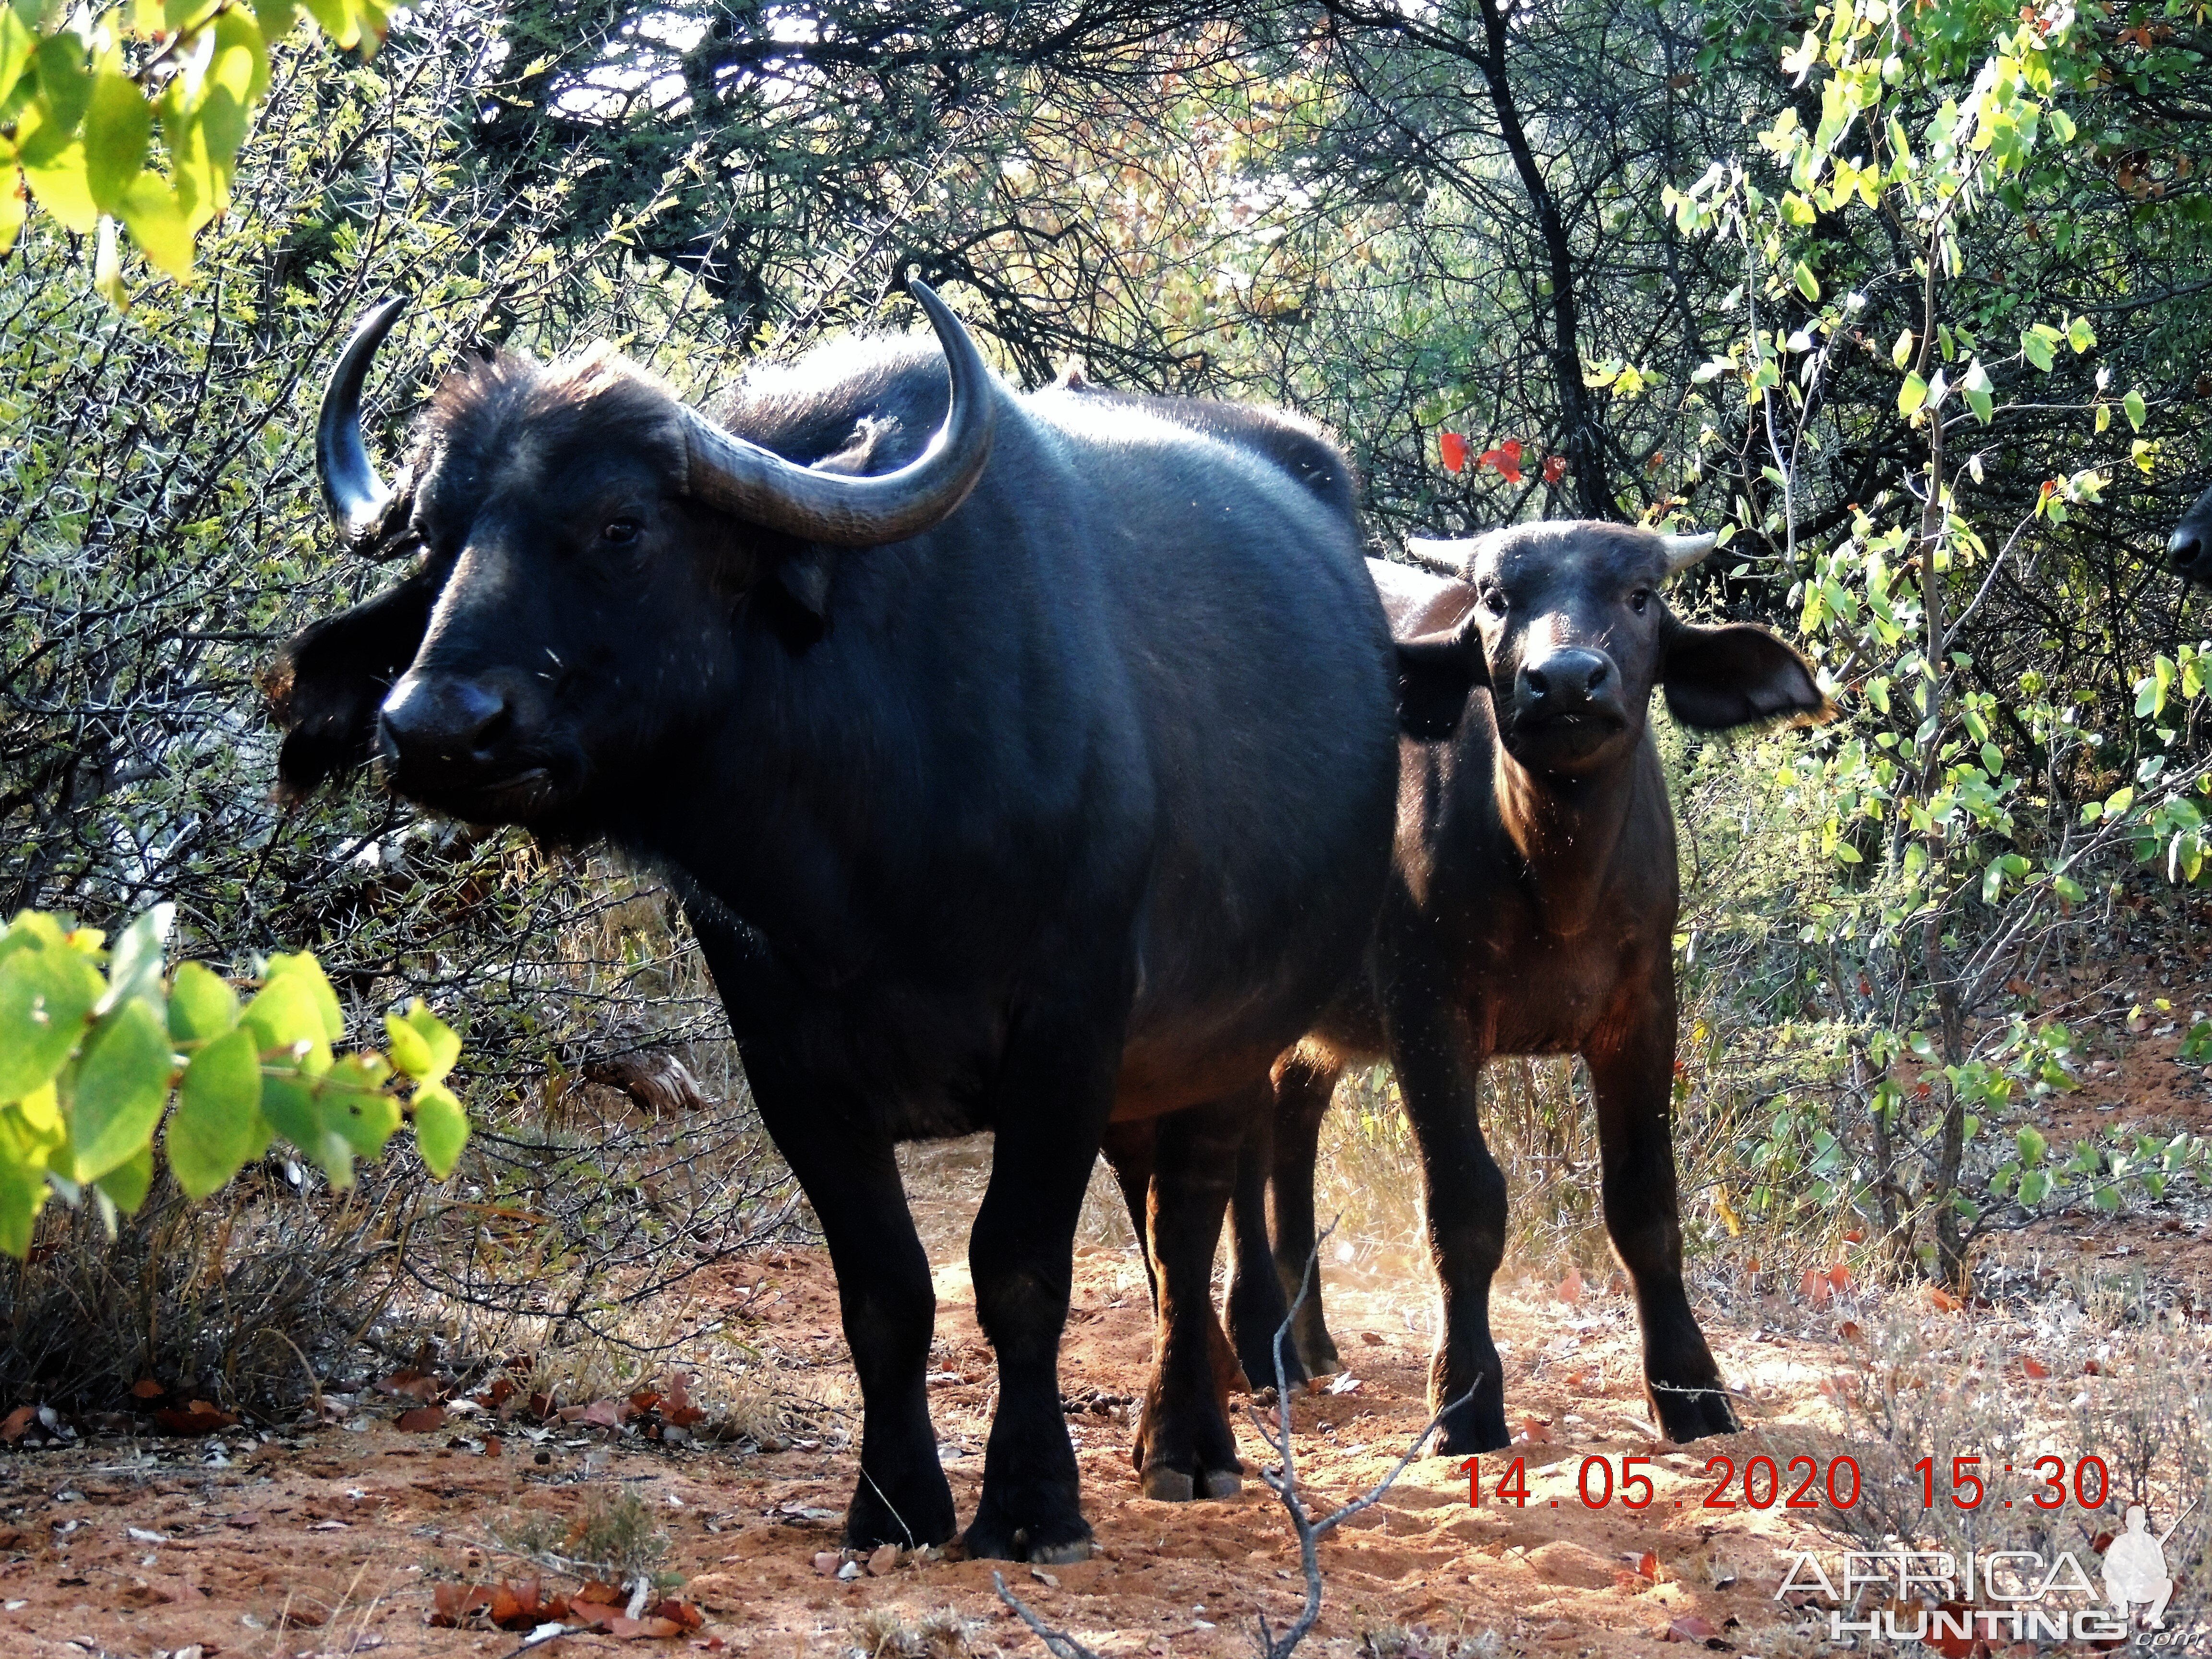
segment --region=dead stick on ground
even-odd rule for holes
[[[1035,1613],[1011,1592],[1000,1572],[994,1569],[991,1577],[999,1597],[1039,1637],[1056,1659],[1099,1659],[1096,1653],[1073,1638],[1045,1625]]]
[[[1316,1522],[1310,1516],[1301,1497],[1292,1452],[1291,1405],[1284,1353],[1297,1310],[1312,1292],[1321,1248],[1339,1224],[1334,1219],[1317,1238],[1306,1264],[1298,1294],[1275,1338],[1273,1353],[1276,1370],[1277,1425],[1273,1432],[1256,1408],[1251,1413],[1255,1425],[1280,1460],[1279,1471],[1261,1470],[1262,1480],[1279,1495],[1298,1540],[1306,1591],[1305,1604],[1300,1614],[1279,1639],[1271,1636],[1264,1613],[1258,1616],[1258,1638],[1263,1659],[1287,1659],[1318,1621],[1323,1588],[1317,1553],[1318,1540],[1344,1521],[1375,1504],[1425,1449],[1449,1413],[1470,1401],[1481,1379],[1479,1375],[1466,1394],[1439,1409],[1390,1471],[1375,1487]]]

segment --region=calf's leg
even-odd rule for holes
[[[1335,1068],[1317,1066],[1295,1055],[1280,1065],[1276,1076],[1271,1184],[1274,1212],[1274,1260],[1278,1278],[1292,1312],[1294,1340],[1302,1369],[1308,1376],[1332,1374],[1342,1369],[1340,1353],[1325,1322],[1319,1263],[1303,1300],[1297,1300],[1316,1247],[1317,1231],[1314,1199],[1320,1132],[1340,1073]]]
[[[1234,1097],[1168,1115],[1159,1120],[1149,1211],[1148,1242],[1159,1291],[1156,1310],[1155,1364],[1138,1428],[1136,1455],[1144,1496],[1166,1501],[1230,1496],[1242,1488],[1242,1472],[1228,1416],[1228,1392],[1240,1378],[1237,1362],[1222,1337],[1212,1302],[1212,1265],[1248,1123],[1267,1100],[1263,1081]]]
[[[1469,1012],[1449,996],[1401,984],[1389,1011],[1392,1058],[1422,1163],[1425,1230],[1441,1291],[1443,1321],[1431,1369],[1431,1409],[1446,1412],[1436,1453],[1456,1456],[1500,1449],[1510,1442],[1504,1414],[1502,1368],[1488,1322],[1490,1286],[1504,1253],[1507,1185],[1485,1141],[1479,1122],[1479,1081],[1483,1059]]]
[[[1642,1331],[1646,1385],[1654,1419],[1668,1439],[1679,1443],[1740,1431],[1723,1378],[1690,1307],[1683,1279],[1678,1193],[1671,1133],[1675,1012],[1670,984],[1630,998],[1585,1055],[1596,1097],[1602,1176],[1602,1202],[1607,1232],[1635,1289]]]
[[[1231,1200],[1231,1251],[1227,1304],[1228,1335],[1238,1364],[1250,1387],[1259,1390],[1276,1384],[1279,1364],[1286,1383],[1304,1382],[1308,1374],[1298,1356],[1295,1334],[1285,1336],[1279,1356],[1275,1346],[1291,1311],[1275,1263],[1267,1227],[1267,1188],[1273,1161],[1273,1136],[1274,1101],[1272,1088],[1256,1100],[1238,1151],[1235,1183]]]

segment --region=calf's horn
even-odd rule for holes
[[[1669,564],[1668,574],[1677,574],[1702,560],[1717,545],[1717,533],[1705,532],[1698,534],[1674,534],[1663,536],[1662,539],[1667,545]]]
[[[684,412],[687,458],[686,494],[744,520],[814,542],[848,547],[879,545],[901,540],[939,524],[957,508],[975,485],[990,455],[998,410],[988,368],[957,317],[927,287],[917,280],[908,289],[927,313],[944,350],[951,379],[951,399],[944,423],[921,455],[899,471],[879,476],[845,477],[803,467],[733,434],[688,408]]]
[[[314,450],[319,479],[330,512],[348,544],[356,544],[376,529],[391,499],[391,492],[379,477],[365,448],[360,428],[360,395],[372,359],[404,306],[404,299],[393,296],[368,313],[356,325],[328,380],[319,406]]]

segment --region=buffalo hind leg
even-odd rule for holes
[[[1279,1354],[1274,1345],[1290,1315],[1288,1300],[1276,1267],[1267,1222],[1267,1188],[1273,1163],[1272,1089],[1250,1113],[1238,1152],[1235,1184],[1231,1200],[1231,1252],[1227,1303],[1228,1338],[1242,1372],[1253,1389],[1275,1386],[1279,1367],[1285,1383],[1304,1382],[1309,1375],[1298,1355],[1295,1332],[1285,1336]]]
[[[1146,1273],[1148,1294],[1156,1316],[1158,1306],[1159,1288],[1151,1254],[1148,1227],[1151,1185],[1157,1151],[1157,1120],[1139,1120],[1121,1123],[1109,1123],[1101,1147],[1122,1194]]]
[[[1401,993],[1389,1011],[1391,1054],[1423,1168],[1425,1224],[1443,1303],[1442,1328],[1431,1360],[1431,1407],[1446,1412],[1436,1454],[1459,1456],[1500,1449],[1508,1444],[1501,1364],[1489,1325],[1490,1286],[1504,1255],[1507,1182],[1483,1139],[1479,1116],[1479,1083],[1483,1060],[1468,1011],[1453,1000]]]
[[[992,1173],[970,1236],[969,1256],[978,1322],[996,1354],[1000,1396],[987,1443],[982,1494],[963,1541],[968,1557],[1061,1564],[1085,1559],[1091,1549],[1092,1532],[1080,1512],[1079,1472],[1060,1404],[1057,1360],[1069,1304],[1074,1235],[1105,1127],[1121,1058],[1120,1030],[1115,1020],[1079,1007],[1021,1038],[1008,1054],[994,1104],[995,1139]]]
[[[1225,1100],[1174,1112],[1159,1119],[1149,1212],[1148,1243],[1160,1292],[1156,1312],[1155,1363],[1138,1426],[1136,1454],[1144,1496],[1169,1502],[1230,1496],[1242,1489],[1242,1471],[1229,1419],[1228,1393],[1240,1378],[1236,1360],[1221,1336],[1212,1299],[1212,1267],[1247,1125],[1267,1098],[1263,1083]]]
[[[1601,1159],[1603,1211],[1608,1234],[1635,1290],[1643,1337],[1645,1377],[1654,1419],[1666,1438],[1679,1443],[1740,1431],[1723,1380],[1690,1307],[1684,1282],[1677,1184],[1671,1132],[1671,1103],[1675,1021],[1672,994],[1638,998],[1609,1029],[1617,1036],[1585,1054],[1595,1094]]]
[[[1271,1127],[1275,1267],[1286,1303],[1291,1307],[1293,1338],[1303,1370],[1309,1377],[1333,1374],[1342,1369],[1340,1352],[1326,1325],[1319,1263],[1314,1262],[1313,1281],[1301,1301],[1297,1299],[1317,1238],[1315,1194],[1320,1133],[1340,1073],[1294,1055],[1280,1066],[1276,1078],[1274,1115]]]

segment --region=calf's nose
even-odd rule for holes
[[[1601,653],[1580,647],[1555,650],[1536,661],[1522,665],[1520,675],[1526,700],[1555,708],[1574,708],[1589,702],[1605,691],[1611,672],[1610,659]]]
[[[508,722],[511,714],[504,695],[495,687],[464,677],[410,672],[395,684],[380,709],[381,726],[387,740],[402,758],[458,759],[482,755]]]

